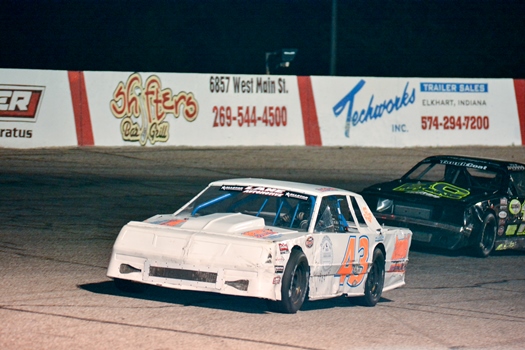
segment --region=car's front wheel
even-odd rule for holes
[[[287,264],[282,278],[281,287],[281,301],[268,301],[268,306],[271,311],[286,313],[296,313],[302,306],[306,297],[309,277],[309,266],[306,257],[302,251],[298,250],[293,250]]]
[[[485,217],[475,245],[474,244],[473,250],[474,254],[479,257],[488,257],[494,248],[495,244],[496,235],[497,229],[497,225],[495,217],[493,214],[489,213]]]

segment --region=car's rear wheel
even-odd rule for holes
[[[268,301],[268,308],[272,311],[292,314],[297,312],[303,304],[306,297],[309,277],[309,266],[306,257],[302,251],[298,250],[293,250],[287,264],[282,278],[281,287],[281,301]]]
[[[116,278],[115,277],[114,282],[114,283],[117,289],[124,292],[131,293],[141,293],[145,291],[147,289],[148,285],[127,280]]]
[[[384,285],[385,273],[385,258],[383,253],[381,249],[375,248],[373,256],[372,266],[370,267],[365,284],[364,296],[355,298],[353,298],[359,305],[368,306],[370,307],[375,306],[381,297]]]
[[[489,213],[485,217],[475,245],[474,244],[473,250],[474,254],[479,257],[488,257],[494,248],[495,244],[496,235],[497,229],[497,225],[495,217],[493,214]]]

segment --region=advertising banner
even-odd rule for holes
[[[413,147],[455,146],[470,145],[501,146],[522,145],[525,139],[525,81],[508,79],[478,79],[343,77],[203,74],[174,73],[100,72],[0,69],[0,147],[23,148],[85,146],[127,146],[146,147],[178,146],[201,147],[240,146],[304,146]]]
[[[77,141],[70,89],[67,72],[63,71],[26,70],[18,69],[0,69],[0,147],[15,148],[55,147],[68,146],[77,146]]]
[[[192,74],[169,73],[84,72],[95,145],[100,146],[160,146],[164,145],[177,146],[246,146],[269,145],[305,145],[300,105],[299,102],[297,80],[296,76]]]
[[[440,79],[394,78],[330,77],[311,77],[322,142],[323,146],[366,146],[389,147],[474,145],[521,145],[521,135],[513,79]]]

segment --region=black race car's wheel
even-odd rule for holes
[[[303,304],[306,296],[308,286],[309,274],[309,266],[306,257],[302,251],[298,250],[293,250],[287,264],[282,278],[281,293],[281,301],[268,301],[268,308],[273,311],[292,314],[297,312]]]
[[[145,291],[147,289],[148,285],[127,280],[116,278],[115,277],[114,282],[114,283],[117,289],[124,292],[131,293],[141,293]]]
[[[357,304],[370,307],[375,306],[381,297],[384,285],[385,273],[385,258],[383,253],[378,247],[374,251],[372,265],[366,279],[365,286],[364,296],[350,299],[354,299]]]
[[[494,215],[489,213],[486,216],[484,220],[475,245],[474,244],[473,250],[474,254],[479,257],[488,257],[494,248],[495,244],[497,225],[496,220]]]

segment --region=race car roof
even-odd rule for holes
[[[428,162],[432,162],[432,163],[445,161],[455,165],[461,166],[470,167],[478,165],[486,166],[495,168],[499,168],[505,171],[525,171],[525,164],[503,160],[483,158],[471,157],[465,156],[443,155],[438,155],[436,156],[431,156],[424,159],[419,163]]]
[[[269,187],[290,190],[304,193],[316,196],[322,195],[341,194],[345,195],[348,194],[361,197],[359,196],[361,195],[351,191],[326,186],[287,181],[267,179],[257,178],[237,178],[233,179],[227,179],[215,181],[209,184],[215,186],[225,185],[232,186],[246,186]]]

